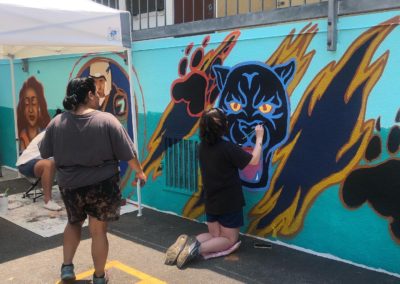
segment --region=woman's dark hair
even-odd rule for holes
[[[211,108],[211,109],[204,111],[201,117],[200,122],[200,137],[201,141],[209,145],[215,145],[219,139],[220,140],[222,136],[226,134],[227,128],[227,120],[226,116],[222,110],[217,108]]]
[[[74,110],[79,105],[85,103],[89,92],[96,93],[96,88],[94,79],[89,77],[83,77],[81,78],[75,78],[69,81],[67,88],[66,95],[63,101],[63,105],[66,110]]]
[[[53,117],[53,118],[60,114],[64,113],[64,111],[58,108],[57,108],[55,113]]]
[[[25,116],[24,109],[25,111],[25,100],[24,100],[27,90],[30,89],[34,90],[37,97],[39,108],[39,114],[37,120],[39,129],[44,129],[50,121],[50,117],[48,113],[46,100],[44,94],[44,89],[42,85],[36,78],[32,76],[24,82],[19,94],[19,102],[17,108],[17,120],[18,130],[19,134],[24,128],[25,130],[28,126],[28,122]]]

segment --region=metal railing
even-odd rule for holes
[[[339,16],[400,8],[400,0],[271,0],[91,0],[116,9],[131,11],[132,19],[133,41],[137,41],[157,38],[183,36],[198,34],[211,33],[217,31],[234,29],[255,26],[275,24],[293,21],[298,21],[322,18],[328,18],[329,9],[336,9],[336,12],[330,11],[331,16]],[[330,50],[334,50],[335,39],[330,37]],[[333,1],[338,2],[334,5],[327,4]]]
[[[165,170],[165,184],[168,190],[172,190],[176,192],[186,193],[192,195],[198,191],[198,142],[191,140],[166,137],[164,141],[165,145],[165,157],[163,166]]]
[[[98,3],[117,9],[121,9],[130,11],[132,18],[132,30],[140,30],[184,23],[200,21],[208,19],[219,18],[243,14],[269,11],[275,9],[313,4],[322,2],[326,2],[329,0],[92,0]]]

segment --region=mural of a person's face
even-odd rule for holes
[[[38,122],[39,112],[39,107],[38,98],[36,93],[32,88],[28,88],[26,92],[24,100],[24,107],[25,105],[24,112],[25,116],[28,123],[30,127],[34,127],[36,126]]]
[[[95,83],[97,92],[100,97],[100,98],[104,98],[106,94],[105,93],[106,81],[104,77],[100,77],[98,78],[94,78]]]
[[[89,74],[95,81],[97,91],[99,94],[100,98],[104,98],[105,96],[109,95],[112,87],[112,80],[110,63],[109,62],[100,60],[92,63],[89,68]]]
[[[76,77],[90,77],[94,79],[96,90],[96,94],[89,94],[91,108],[110,113],[116,117],[127,130],[131,138],[133,135],[133,131],[131,122],[131,115],[129,110],[130,102],[130,98],[129,77],[120,63],[109,58],[101,57],[96,57],[89,60],[81,66],[79,70],[71,72],[71,78]],[[120,162],[120,172],[122,178],[124,176],[129,165],[125,162]],[[88,59],[85,55],[82,59]],[[125,177],[128,178],[131,172]],[[127,179],[121,182],[126,183]]]
[[[88,97],[88,101],[87,106],[93,109],[99,109],[100,107],[100,97],[97,91],[93,93],[90,90]]]
[[[33,76],[30,76],[23,84],[19,94],[19,100],[17,108],[17,120],[18,132],[20,143],[20,150],[23,151],[30,142],[41,130],[45,129],[47,125],[50,121],[50,117],[47,110],[47,105],[44,93],[43,85]]]

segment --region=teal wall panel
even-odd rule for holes
[[[14,123],[7,123],[13,120],[13,112],[12,108],[8,108],[0,106],[0,137],[1,141],[0,146],[0,165],[6,165],[11,167],[15,167],[16,160],[15,139],[13,139],[15,136],[15,132]]]
[[[150,206],[202,221],[204,217],[202,202],[195,196],[188,198],[177,190],[167,191],[166,155],[173,147],[162,146],[161,142],[172,137],[180,141],[197,139],[196,110],[216,105],[231,113],[220,97],[213,100],[211,91],[215,86],[215,75],[210,67],[214,59],[229,72],[234,72],[238,66],[250,67],[253,61],[266,63],[267,69],[294,59],[297,68],[286,89],[290,104],[291,126],[285,142],[272,151],[275,159],[269,166],[271,174],[264,186],[257,187],[244,183],[246,220],[243,232],[278,241],[373,268],[400,274],[400,238],[396,205],[391,205],[392,198],[400,202],[395,186],[398,180],[393,173],[399,170],[398,136],[400,99],[399,93],[400,85],[398,67],[400,63],[399,41],[400,37],[399,19],[400,11],[387,12],[341,17],[338,22],[338,47],[334,53],[326,49],[326,20],[319,20],[290,23],[189,37],[158,39],[134,43],[133,54],[135,81],[134,87],[142,115],[139,120],[140,138],[144,137],[141,156],[150,179],[143,191],[143,200]],[[290,152],[289,142],[295,141],[296,132],[303,142],[296,142],[295,152]],[[207,82],[207,87],[192,78],[199,73]],[[372,184],[368,178],[372,174],[379,180]],[[223,96],[223,90],[219,89],[216,96]],[[281,159],[283,155],[288,158],[287,163]],[[387,145],[393,146],[390,152]]]

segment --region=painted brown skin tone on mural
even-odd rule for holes
[[[39,133],[38,124],[37,126],[38,121],[39,111],[38,100],[36,92],[31,88],[29,88],[26,92],[25,97],[23,102],[24,104],[24,112],[25,118],[27,122],[26,134],[27,134],[29,140],[28,143],[23,143],[25,144],[24,148],[26,148],[27,144]]]
[[[34,138],[37,134],[37,130],[36,128],[38,119],[39,111],[38,100],[36,92],[31,88],[29,88],[26,93],[24,100],[25,106],[25,116],[30,127],[28,130],[28,134],[30,139]]]
[[[106,80],[102,77],[98,78],[94,78],[95,83],[97,92],[100,98],[104,98],[105,96],[105,88]]]
[[[34,77],[29,77],[24,83],[20,91],[19,100],[17,111],[18,132],[20,143],[20,151],[24,150],[33,138],[35,138],[47,125],[50,120],[50,117],[47,111],[47,104],[44,95],[44,89],[40,82]]]

